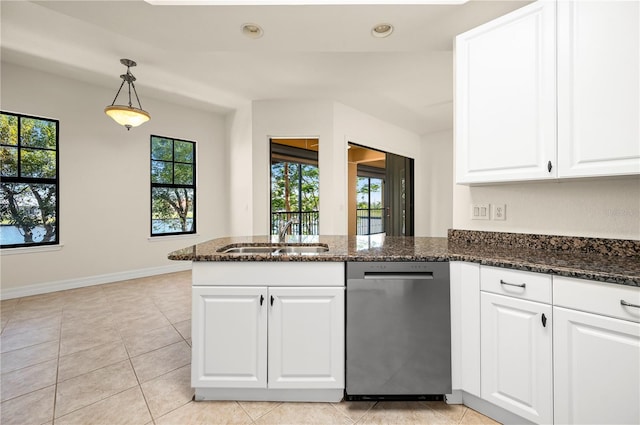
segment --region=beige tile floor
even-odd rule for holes
[[[4,425],[79,424],[105,425],[126,424],[188,425],[195,424],[496,424],[491,419],[463,406],[450,406],[440,402],[368,402],[314,403],[228,402],[193,402],[190,384],[190,278],[189,271],[3,301],[0,305],[1,320],[0,349],[0,423]]]

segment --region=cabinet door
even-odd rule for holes
[[[640,1],[608,1],[562,1],[558,3],[558,176],[565,177],[634,174],[640,173],[640,76]]]
[[[456,183],[475,183],[555,178],[556,138],[556,93],[555,2],[542,1],[531,4],[458,36],[456,40],[456,92],[455,96],[456,130]]]
[[[554,390],[555,405],[554,418],[556,424],[640,424],[640,324],[636,323],[558,307],[554,307],[554,367],[555,371]]]
[[[269,288],[270,313],[269,318],[269,388],[344,388],[344,288],[314,287],[306,288]]]
[[[535,423],[551,423],[553,419],[552,332],[551,314],[552,310],[550,305],[482,292],[481,297],[481,392],[482,398]]]
[[[200,287],[194,286],[192,290],[193,315],[192,320],[193,345],[192,350],[192,387],[258,388],[265,388],[267,375],[267,287]]]

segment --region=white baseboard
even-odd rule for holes
[[[462,394],[463,400],[463,404],[468,407],[505,425],[534,425],[534,423],[515,414],[469,393],[463,391]]]
[[[4,300],[53,292],[114,282],[163,274],[189,270],[191,269],[191,262],[177,262],[174,264],[163,266],[119,272],[51,282],[47,282],[6,289],[0,287],[0,299]]]
[[[278,389],[256,388],[207,388],[195,387],[195,401],[213,400],[268,401],[303,402],[329,402],[336,403],[341,401],[344,396],[344,389]]]

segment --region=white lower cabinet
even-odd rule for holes
[[[481,398],[510,412],[535,423],[553,423],[552,310],[552,279],[550,275],[493,267],[481,266],[480,272],[481,300]]]
[[[551,423],[553,419],[552,330],[551,324],[552,309],[550,305],[506,296],[482,292],[481,297],[481,395],[483,399],[536,423]]]
[[[554,282],[554,313],[554,395],[555,401],[554,418],[556,424],[640,424],[640,322],[640,288],[567,278],[556,278]]]
[[[192,287],[192,307],[193,311],[192,322],[192,383],[193,387],[226,388],[264,388],[267,384],[267,287],[213,287]]]
[[[273,388],[343,388],[344,361],[344,288],[326,288],[314,287],[312,288],[269,288],[270,305],[269,310],[268,387]]]
[[[345,304],[344,263],[329,262],[194,262],[192,270],[192,350],[191,383],[197,400],[313,401],[335,402],[342,400],[345,384],[345,331]]]
[[[459,262],[451,262],[452,308],[452,361],[454,376],[454,388],[462,391],[461,402],[485,414],[507,423],[521,423],[525,420],[541,424],[640,424],[640,287],[614,284]]]
[[[225,388],[342,388],[344,380],[344,289],[340,287],[212,287],[193,287],[193,344],[192,383],[194,387]]]

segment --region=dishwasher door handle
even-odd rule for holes
[[[401,272],[397,273],[389,272],[364,272],[364,280],[430,280],[434,279],[433,272]]]

